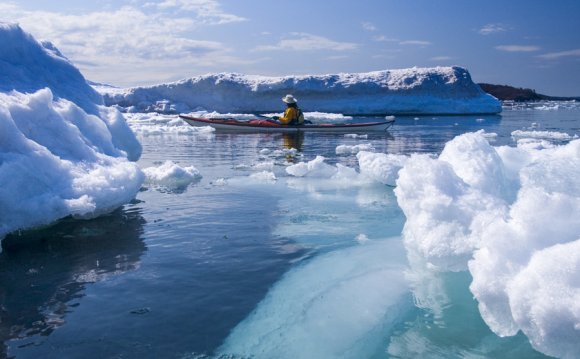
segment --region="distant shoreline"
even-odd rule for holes
[[[536,91],[532,89],[522,88],[518,88],[506,85],[499,85],[483,83],[479,83],[479,85],[483,91],[495,97],[501,101],[529,102],[530,101],[580,101],[580,97],[565,97],[549,96],[536,93]]]

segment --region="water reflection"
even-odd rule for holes
[[[300,152],[302,151],[302,147],[304,140],[304,132],[297,132],[293,133],[284,133],[282,134],[283,142],[283,147],[287,149],[295,149]]]
[[[100,281],[108,277],[136,269],[146,248],[141,238],[144,220],[138,210],[120,209],[109,215],[86,221],[66,219],[46,229],[29,231],[8,235],[2,242],[3,251],[0,255],[0,339],[3,344],[0,348],[0,357],[7,357],[7,341],[38,335],[46,336],[65,323],[66,315],[80,305],[86,284]]]
[[[437,153],[441,151],[446,143],[460,134],[482,130],[489,134],[498,133],[497,137],[489,137],[495,145],[502,145],[511,142],[511,137],[505,135],[501,129],[502,115],[481,115],[473,116],[469,116],[397,116],[395,123],[389,130],[394,137],[388,143],[386,152],[391,153],[403,153],[405,154],[414,152],[433,153]]]

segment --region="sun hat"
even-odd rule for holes
[[[282,98],[282,101],[288,104],[296,103],[297,101],[298,100],[291,95],[292,94],[287,94],[286,96]]]

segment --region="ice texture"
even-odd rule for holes
[[[140,188],[144,178],[143,174],[135,162],[141,155],[141,146],[118,110],[105,107],[101,96],[87,84],[81,73],[50,43],[41,43],[25,32],[17,25],[0,23],[0,79],[0,184],[0,238],[16,230],[49,224],[61,218],[71,215],[78,217],[92,217],[109,212],[132,200]]]
[[[534,348],[548,355],[566,358],[575,357],[580,351],[580,283],[579,279],[580,259],[577,250],[580,243],[580,140],[573,140],[565,144],[558,145],[531,139],[519,142],[517,147],[492,147],[481,133],[467,133],[448,142],[439,157],[423,155],[412,155],[400,171],[395,191],[397,199],[407,218],[403,234],[410,261],[415,270],[415,278],[423,276],[421,271],[454,271],[469,270],[473,278],[470,288],[478,303],[481,315],[492,331],[501,336],[511,336],[520,331],[527,335]],[[429,302],[429,297],[436,297],[432,280],[415,290],[418,302]]]
[[[404,266],[400,251],[394,241],[383,240],[340,250],[319,256],[291,270],[271,289],[266,297],[248,317],[234,329],[220,349],[219,353],[256,358],[368,358],[380,352],[384,339],[412,304],[403,274]]]
[[[491,114],[501,112],[501,104],[496,98],[484,92],[472,80],[468,71],[460,67],[415,68],[390,70],[362,73],[343,73],[339,74],[271,77],[230,73],[209,74],[166,84],[144,87],[121,89],[102,87],[97,88],[104,96],[106,104],[119,106],[133,112],[166,112],[174,113],[204,109],[209,111],[250,113],[277,112],[284,108],[280,98],[290,93],[297,97],[302,110],[356,115],[413,114]]]
[[[202,178],[202,176],[199,170],[193,166],[189,166],[183,167],[171,161],[167,161],[158,166],[145,168],[143,171],[146,177],[146,183],[151,185],[160,186],[172,190],[178,190],[186,188],[189,184]]]

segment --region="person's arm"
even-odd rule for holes
[[[291,121],[297,117],[296,109],[292,107],[290,107],[286,109],[283,117],[281,117],[278,119],[282,124],[286,125],[290,123]]]

